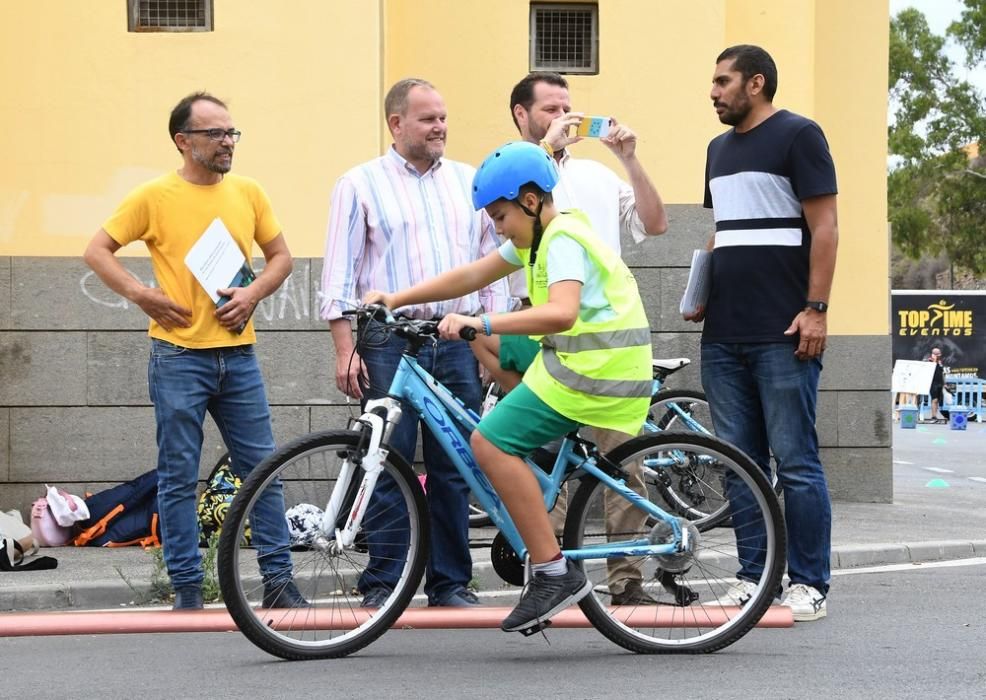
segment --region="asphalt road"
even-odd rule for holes
[[[979,491],[986,500],[986,459],[983,454],[986,447],[986,424],[970,423],[965,431],[949,430],[944,426],[932,426],[919,425],[915,430],[905,430],[894,427],[894,479],[896,488],[906,488],[913,483],[925,483],[933,479],[940,479],[946,483],[940,487]]]
[[[1,697],[65,698],[327,698],[468,699],[524,697],[574,699],[585,698],[653,699],[801,698],[977,698],[986,698],[986,608],[982,596],[986,559],[937,564],[909,565],[842,572],[833,579],[828,619],[783,630],[756,630],[731,647],[716,654],[699,656],[639,656],[624,651],[592,630],[548,630],[548,638],[502,634],[498,631],[392,631],[359,654],[340,660],[289,664],[266,655],[237,633],[26,638],[0,638]]]

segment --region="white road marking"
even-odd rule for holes
[[[933,472],[937,473],[950,474],[955,473],[954,470],[939,468],[927,467],[923,467],[924,470]]]
[[[986,477],[968,477],[968,479],[973,481],[982,483],[986,483]]]
[[[861,567],[845,569],[835,569],[830,572],[833,576],[874,573],[935,568],[941,568],[982,565],[986,564],[986,557],[977,557],[955,560],[897,564],[868,567]]]
[[[893,464],[912,465],[913,465],[913,462],[906,461],[902,460],[893,460]]]

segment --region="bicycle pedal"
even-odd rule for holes
[[[699,599],[700,595],[696,592],[686,587],[680,587],[675,593],[675,600],[677,605],[683,607],[689,606]]]
[[[520,630],[519,631],[523,636],[527,637],[537,633],[551,626],[551,620],[546,620],[531,627]]]

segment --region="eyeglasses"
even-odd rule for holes
[[[234,129],[225,130],[218,128],[212,128],[208,129],[188,129],[182,130],[182,133],[189,134],[205,134],[211,141],[221,141],[228,136],[234,143],[238,142],[241,136],[241,131]]]

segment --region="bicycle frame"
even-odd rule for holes
[[[403,354],[386,398],[368,402],[362,418],[374,434],[370,441],[370,450],[379,450],[390,431],[384,429],[377,411],[383,407],[388,413],[387,423],[392,426],[400,419],[401,409],[396,399],[411,407],[425,422],[493,522],[521,558],[526,559],[527,551],[516,527],[495,491],[476,461],[469,445],[469,437],[479,421],[479,416],[465,406],[445,387],[420,366],[414,356]],[[562,550],[565,556],[572,560],[598,559],[622,556],[648,556],[670,554],[688,550],[688,529],[682,529],[676,518],[627,487],[623,480],[614,478],[601,469],[592,456],[585,458],[575,453],[573,441],[566,437],[552,470],[548,474],[529,459],[525,460],[535,475],[544,495],[545,507],[551,509],[570,467],[592,475],[613,491],[671,527],[675,536],[672,543],[653,544],[647,538],[595,545],[576,550]],[[370,459],[370,466],[341,536],[351,544],[362,519],[379,470],[371,468],[378,465],[382,457],[368,451],[364,460]],[[325,523],[334,522],[339,506],[346,484],[340,478],[327,509]]]

